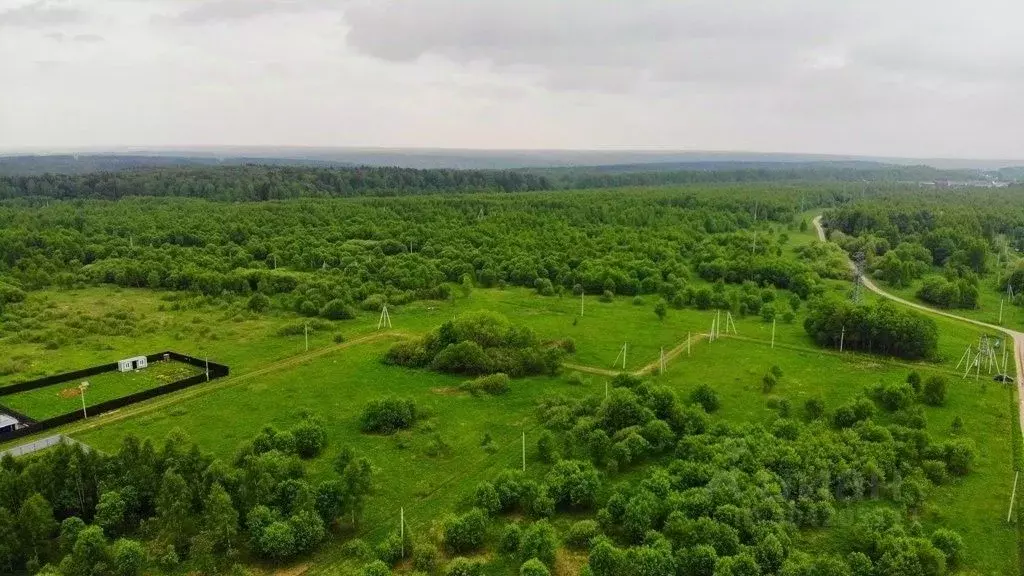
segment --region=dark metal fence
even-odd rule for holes
[[[202,369],[204,373],[87,407],[90,417],[97,416],[129,405],[191,387],[202,383],[229,375],[229,366],[173,352],[169,351],[146,356],[149,362],[159,361],[165,358],[197,367]],[[44,387],[116,370],[118,366],[117,362],[47,377],[0,388],[0,397]],[[15,439],[83,419],[82,411],[78,410],[40,421],[36,421],[32,419],[0,405],[0,412],[8,413],[28,425],[16,430],[0,434],[0,442]]]

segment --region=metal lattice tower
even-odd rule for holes
[[[866,257],[863,251],[858,251],[853,258],[854,267],[853,280],[854,285],[852,295],[852,299],[854,303],[860,303],[862,299],[862,291],[863,277]]]

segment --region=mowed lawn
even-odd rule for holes
[[[37,420],[43,420],[81,409],[83,404],[79,387],[82,382],[88,382],[84,396],[84,405],[88,407],[183,379],[201,373],[200,369],[190,365],[173,361],[151,363],[148,368],[124,373],[115,371],[96,375],[78,380],[59,383],[36,389],[7,395],[0,395],[0,404],[26,415]]]

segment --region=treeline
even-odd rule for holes
[[[320,420],[309,416],[289,430],[266,429],[239,448],[232,462],[219,461],[204,453],[179,431],[172,432],[160,446],[128,435],[117,452],[109,455],[74,444],[64,444],[29,458],[0,460],[0,571],[67,576],[107,575],[136,576],[143,573],[184,571],[213,574],[240,560],[244,551],[264,559],[285,560],[313,552],[331,532],[358,522],[372,486],[371,463],[344,448],[334,462],[334,472],[316,481],[306,476],[305,459],[319,456],[326,444],[326,432]]]
[[[926,166],[899,166],[868,163],[818,162],[704,162],[698,163],[639,164],[620,166],[600,166],[571,169],[537,169],[532,171],[549,177],[554,184],[561,188],[602,188],[632,186],[677,185],[724,183],[780,182],[851,182],[930,183],[940,180],[970,180],[979,178],[976,172],[939,170]]]
[[[479,192],[516,192],[551,189],[551,183],[544,177],[521,171],[501,170],[461,170],[439,169],[424,170],[388,167],[329,168],[287,166],[248,165],[216,167],[179,167],[92,173],[79,175],[47,174],[32,176],[0,176],[0,199],[22,198],[97,199],[113,200],[136,196],[189,197],[223,201],[260,201],[312,197],[388,196],[427,194]]]
[[[135,196],[190,197],[221,201],[260,201],[312,197],[393,196],[482,192],[511,192],[660,186],[771,183],[856,183],[859,193],[878,186],[886,187],[904,183],[916,189],[916,182],[967,176],[923,167],[864,166],[823,163],[790,164],[786,163],[715,163],[692,165],[639,165],[612,167],[489,170],[483,169],[421,169],[375,166],[332,166],[314,162],[262,161],[258,163],[208,166],[203,159],[156,158],[148,166],[142,159],[111,157],[96,164],[107,171],[89,171],[73,161],[55,162],[56,172],[39,173],[37,163],[28,162],[28,169],[5,171],[0,161],[0,199],[23,198],[79,199],[116,199]]]
[[[938,330],[934,320],[924,315],[895,305],[886,300],[875,303],[856,303],[834,296],[823,296],[811,300],[808,304],[804,326],[807,333],[821,346],[885,354],[910,359],[932,359],[938,353]]]
[[[706,280],[784,288],[806,295],[819,278],[810,261],[789,261],[781,256],[801,198],[812,204],[838,201],[834,189],[784,189],[766,195],[756,188],[689,191],[574,192],[389,199],[307,199],[284,203],[215,203],[192,199],[126,199],[119,202],[80,201],[31,206],[23,202],[0,204],[0,280],[16,300],[21,292],[51,286],[68,287],[103,284],[251,298],[251,308],[259,313],[273,306],[306,315],[345,318],[359,309],[379,311],[384,302],[401,304],[414,300],[448,298],[452,284],[473,287],[525,286],[549,296],[577,289],[596,295],[660,294],[668,301],[710,301],[711,295],[688,289],[695,272]]]

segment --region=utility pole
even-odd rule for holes
[[[997,323],[1000,324],[1002,323],[1003,309],[1004,302],[1004,298],[1001,297],[998,321]]]
[[[88,418],[86,407],[85,396],[86,391],[90,384],[86,381],[83,381],[79,386],[81,400],[82,404],[83,418],[86,419]]]
[[[206,381],[209,382],[210,378],[210,374],[208,357],[206,357],[205,360],[205,369]],[[308,346],[307,344],[307,348],[308,350]]]
[[[845,326],[842,327],[840,346],[840,352],[842,352],[844,347],[845,333]]]
[[[580,294],[581,299],[580,308],[580,317],[584,317],[584,296],[585,294],[583,290],[581,290],[581,296]]]
[[[526,448],[525,429],[522,433],[522,471],[525,472],[526,468]]]
[[[1012,494],[1011,495],[1011,500],[1007,518],[1007,522],[1010,522],[1011,517],[1015,498],[1015,493],[1018,479],[1019,475],[1019,471],[1015,473],[1015,477]]]
[[[306,352],[310,351],[309,350],[308,333],[308,322],[304,324],[305,347]]]
[[[771,344],[771,348],[774,349],[775,337],[776,321],[773,317],[772,323]]]

